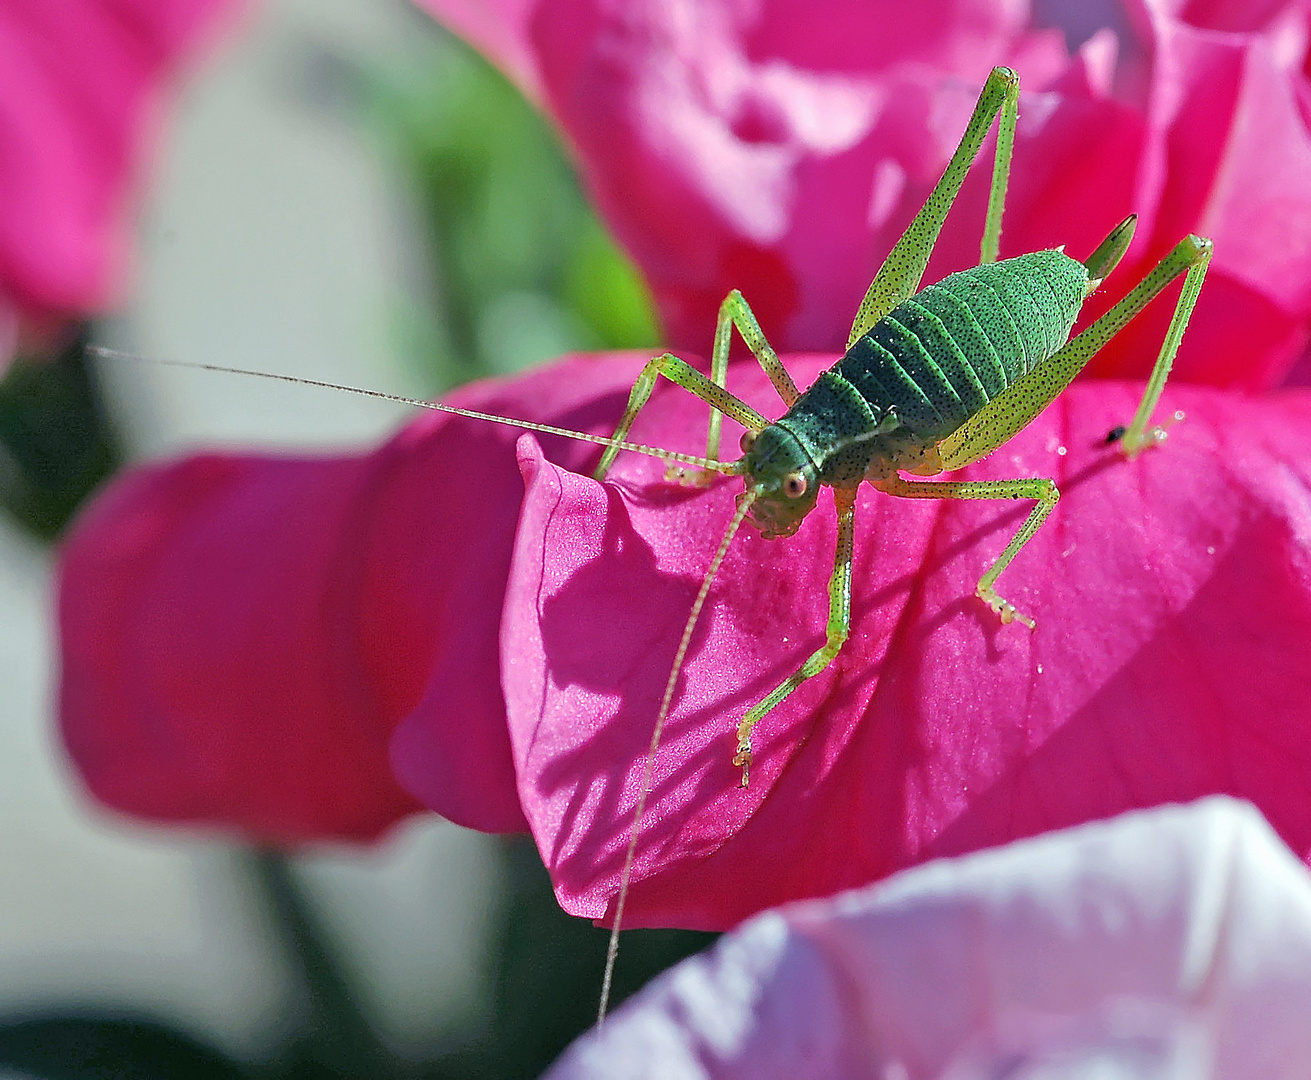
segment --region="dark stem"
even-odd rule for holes
[[[311,904],[288,858],[275,850],[257,849],[250,856],[253,880],[275,924],[276,930],[308,999],[308,1017],[291,1051],[290,1072],[294,1075],[305,1073],[337,1077],[368,1077],[383,1080],[404,1075],[403,1064],[386,1049],[366,1019],[344,973],[348,968],[331,944],[331,938]]]

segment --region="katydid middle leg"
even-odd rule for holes
[[[926,499],[1034,499],[1037,503],[1020,529],[978,583],[976,593],[1004,622],[1019,621],[1032,630],[1036,624],[995,591],[995,582],[1001,573],[1035,533],[1058,502],[1060,494],[1053,480],[1045,478],[985,481],[911,481],[895,475],[875,483],[879,490],[898,497]]]

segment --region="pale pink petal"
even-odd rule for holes
[[[1311,878],[1250,806],[1222,798],[1135,814],[904,872],[877,887],[764,913],[705,953],[668,972],[569,1050],[547,1075],[554,1080],[610,1077],[875,1078],[1031,1076],[1298,1078],[1311,1068]]]

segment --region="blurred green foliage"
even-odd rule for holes
[[[84,353],[85,335],[79,332],[61,351],[35,360],[20,358],[0,377],[0,503],[11,518],[40,540],[51,541],[85,498],[122,463],[121,440],[108,417]]]
[[[366,103],[423,209],[434,261],[433,307],[416,315],[425,325],[415,331],[432,363],[458,380],[518,370],[567,351],[656,347],[659,337],[651,301],[639,274],[610,238],[583,197],[555,132],[500,73],[458,41],[446,36],[440,62],[415,69],[380,68],[365,73]]]
[[[303,1006],[281,1042],[262,1061],[235,1061],[196,1038],[145,1016],[49,1011],[0,1023],[0,1077],[12,1068],[31,1080],[484,1080],[513,1080],[540,1075],[572,1039],[593,1024],[609,932],[567,915],[557,906],[536,850],[527,838],[510,838],[503,847],[507,887],[499,901],[493,934],[492,993],[487,1010],[421,1060],[403,1059],[392,1053],[366,1022],[352,984],[352,973],[304,890],[293,862],[273,852],[253,852],[246,861],[256,896],[262,899],[299,983]],[[709,945],[717,935],[677,930],[637,930],[624,934],[612,1001],[617,1005],[669,965]]]
[[[192,1080],[243,1080],[248,1073],[214,1048],[145,1018],[122,1016],[36,1016],[0,1026],[0,1068],[16,1070],[2,1074],[15,1080]]]
[[[585,200],[556,133],[506,79],[477,54],[433,24],[427,24],[431,63],[360,69],[340,59],[315,66],[346,86],[342,97],[358,109],[357,119],[372,130],[417,204],[429,244],[432,287],[425,301],[397,313],[406,353],[427,370],[429,385],[438,390],[483,376],[510,373],[571,351],[656,347],[660,339],[651,300],[638,272],[613,242]],[[89,333],[81,328],[68,345],[46,355],[23,356],[0,380],[0,505],[23,529],[48,542],[58,534],[82,500],[122,462],[121,442],[82,350]]]

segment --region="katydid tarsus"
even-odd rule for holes
[[[1111,437],[1128,459],[1166,437],[1150,420],[1201,288],[1212,251],[1209,239],[1186,236],[1125,297],[1073,339],[1069,336],[1083,303],[1122,258],[1134,237],[1135,217],[1125,218],[1082,263],[1056,249],[998,261],[999,237],[1018,113],[1018,78],[1012,70],[996,67],[988,77],[965,131],[942,176],[877,273],[856,313],[844,358],[801,393],[779,360],[743,296],[733,290],[720,306],[708,376],[669,352],[646,363],[613,437],[609,438],[355,388],[262,372],[244,373],[359,392],[467,417],[580,439],[605,446],[594,476],[603,481],[620,449],[664,458],[684,481],[696,484],[723,473],[745,479],[737,510],[709,564],[683,632],[654,723],[618,891],[598,1016],[604,1020],[632,865],[661,736],[697,620],[732,537],[748,517],[768,537],[791,535],[814,506],[821,486],[833,487],[839,524],[824,645],[739,719],[733,753],[743,787],[749,783],[753,728],[802,682],[827,668],[849,636],[856,492],[862,481],[891,496],[918,499],[1030,499],[1035,505],[1018,531],[978,581],[977,594],[1006,624],[1017,620],[1033,630],[1034,622],[996,592],[996,581],[1055,507],[1060,494],[1050,478],[940,482],[921,479],[972,464],[1007,442],[1058,396],[1100,348],[1180,275],[1185,283],[1136,414]],[[948,212],[997,115],[1001,114],[979,265],[920,290],[920,282]],[[711,406],[705,457],[631,443],[627,433],[662,375]],[[774,423],[725,389],[729,350],[734,326],[788,407]],[[719,457],[723,415],[743,425],[742,457],[728,463]]]

